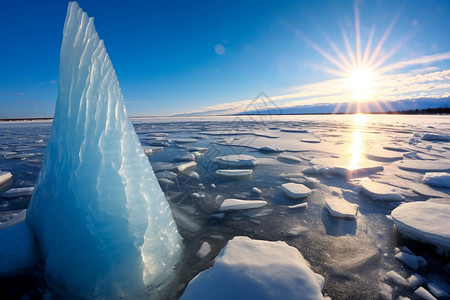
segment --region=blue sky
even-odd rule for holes
[[[78,4],[94,19],[97,31],[104,41],[120,82],[127,110],[131,116],[144,115],[168,115],[186,112],[216,110],[234,112],[263,92],[270,97],[277,106],[314,105],[355,101],[354,97],[368,98],[363,100],[389,100],[448,97],[450,93],[450,39],[447,32],[450,27],[450,1],[357,1],[343,1],[125,1],[81,0]],[[48,1],[1,0],[0,8],[0,118],[41,117],[52,117],[57,94],[59,54],[65,15],[68,1],[57,0]],[[354,69],[361,65],[366,69],[371,69],[370,84],[365,81],[349,81]],[[364,63],[364,54],[371,35],[371,40]],[[349,41],[346,48],[345,35]],[[371,64],[366,63],[373,56]]]

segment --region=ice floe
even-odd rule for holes
[[[431,293],[424,288],[422,287],[418,287],[420,288],[416,289],[414,293],[424,299],[429,300],[437,300]]]
[[[237,210],[248,209],[258,208],[267,205],[267,201],[261,200],[244,200],[229,198],[224,200],[219,209],[221,211]]]
[[[195,156],[193,153],[188,153],[190,154],[179,155],[181,156],[176,156],[174,159],[174,161],[194,161],[196,157]]]
[[[20,188],[13,188],[8,190],[2,194],[2,197],[9,198],[20,197],[27,196],[31,196],[34,190],[34,187],[22,187]]]
[[[427,172],[423,178],[423,182],[429,185],[437,187],[450,188],[450,173],[442,172]]]
[[[293,155],[284,154],[280,154],[277,158],[282,161],[284,161],[292,163],[300,163],[304,160],[303,159],[297,156]]]
[[[261,152],[276,153],[280,152],[284,152],[284,150],[276,147],[263,146],[265,147],[261,147],[257,149]]]
[[[300,140],[303,142],[308,143],[321,143],[321,140],[318,138],[304,138]]]
[[[374,200],[389,201],[402,201],[406,198],[401,194],[401,190],[392,186],[387,184],[370,181],[363,181],[360,183],[361,191],[369,197]]]
[[[398,162],[397,166],[401,169],[409,171],[422,172],[440,172],[449,171],[450,169],[450,162],[446,161],[438,161],[418,160],[404,160]]]
[[[408,286],[408,283],[406,279],[401,276],[401,275],[396,272],[392,270],[386,273],[387,280],[388,279],[394,283],[394,284],[402,286]]]
[[[214,161],[222,167],[252,167],[256,165],[258,163],[256,158],[250,155],[241,154],[238,154],[234,155],[230,155],[222,156],[214,158]]]
[[[280,241],[274,242],[253,240],[247,237],[238,236],[229,241],[216,258],[213,267],[204,271],[190,281],[181,299],[186,300],[193,299],[197,300],[206,299],[257,299],[261,300],[270,299],[282,299],[286,300],[293,299],[323,299],[322,290],[324,283],[324,278],[311,270],[309,264],[298,250]]]
[[[197,256],[200,258],[204,258],[205,257],[210,253],[211,249],[211,248],[210,244],[205,241],[206,242],[203,242],[200,248],[197,252]]]
[[[253,171],[254,170],[248,169],[218,169],[220,170],[216,170],[216,174],[217,174],[224,177],[235,178],[244,177],[252,175]]]
[[[415,270],[419,268],[420,266],[424,266],[426,264],[426,260],[423,257],[414,255],[414,254],[406,252],[400,252],[395,255],[395,258],[402,262],[408,266]]]
[[[333,217],[344,218],[349,218],[353,219],[356,218],[357,214],[357,205],[350,203],[347,201],[341,198],[335,197],[328,197],[325,201],[325,206],[328,211]]]
[[[33,234],[24,222],[26,213],[26,209],[8,221],[0,225],[0,277],[7,277],[19,274],[23,270],[31,268],[39,258],[37,254],[38,253]]]
[[[192,162],[188,162],[180,164],[177,167],[178,171],[183,172],[187,171],[186,170],[195,168],[197,166],[196,162],[190,161]]]
[[[407,236],[413,239],[443,247],[450,248],[450,205],[435,203],[426,201],[428,202],[418,202],[404,203],[392,211],[391,215],[398,231]]]
[[[308,207],[308,203],[306,202],[302,203],[300,203],[295,205],[291,205],[287,206],[289,209],[293,209],[306,208]]]
[[[5,183],[12,178],[12,174],[10,172],[4,171],[0,171],[0,185],[4,183]]]
[[[299,199],[307,197],[311,194],[311,190],[309,188],[302,184],[294,183],[286,183],[281,185],[281,188],[284,193],[289,197],[295,199]]]

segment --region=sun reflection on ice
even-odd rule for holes
[[[362,130],[364,129],[368,119],[367,115],[359,114],[355,114],[353,117],[353,124],[354,128],[352,145],[350,151],[351,157],[348,168],[351,170],[354,170],[358,168],[364,151],[362,136]]]

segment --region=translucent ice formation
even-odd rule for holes
[[[96,298],[135,298],[145,292],[148,286],[155,290],[172,276],[172,270],[181,255],[181,239],[167,202],[125,110],[122,94],[116,74],[105,48],[94,27],[93,21],[74,1],[68,5],[60,57],[59,87],[53,126],[40,173],[27,214],[26,222],[37,237],[45,263],[46,278],[50,285],[67,297]]]

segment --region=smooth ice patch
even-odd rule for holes
[[[374,200],[389,201],[402,201],[406,198],[400,194],[400,190],[390,185],[385,184],[372,181],[363,181],[360,183],[362,192]]]
[[[216,258],[214,266],[198,275],[190,282],[181,298],[183,300],[196,299],[194,300],[211,299],[219,300],[226,299],[257,299],[261,300],[272,299],[296,300],[323,299],[321,291],[324,284],[324,278],[311,270],[309,264],[297,249],[288,245],[282,241],[274,242],[253,240],[247,237],[238,236],[229,241]]]
[[[413,239],[443,247],[450,248],[450,205],[430,202],[412,202],[410,203],[405,203],[393,210],[391,214],[398,231],[407,236]]]
[[[281,185],[281,188],[284,193],[289,197],[295,199],[299,199],[307,197],[311,194],[311,190],[307,187],[302,184],[294,183],[286,183]]]
[[[236,210],[249,209],[258,208],[267,205],[267,201],[259,200],[244,200],[229,198],[230,199],[225,199],[221,205],[220,206],[219,210],[222,211]]]

